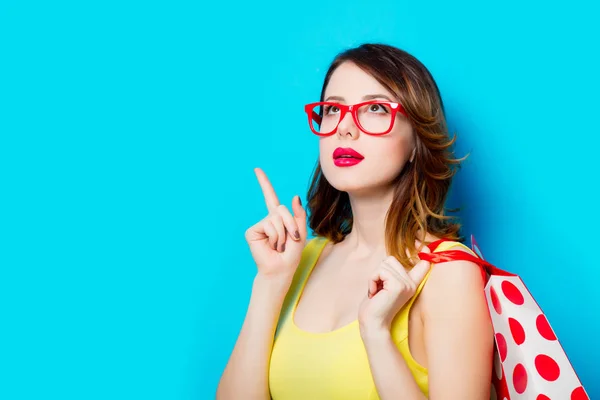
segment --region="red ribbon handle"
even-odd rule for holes
[[[482,275],[484,278],[484,282],[487,282],[487,275],[514,276],[516,275],[500,269],[480,257],[476,257],[469,253],[459,250],[449,250],[438,252],[435,251],[441,243],[452,240],[446,239],[441,239],[429,244],[428,246],[432,253],[425,253],[421,252],[417,254],[421,260],[426,260],[432,263],[437,263],[453,261],[470,261],[480,266],[482,270]]]

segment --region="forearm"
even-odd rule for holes
[[[228,363],[221,378],[217,391],[217,400],[237,399],[262,400],[270,399],[268,383],[268,370],[274,335],[282,304],[289,286],[284,282],[272,282],[257,276],[254,281],[252,292],[247,313],[241,330]]]
[[[422,393],[404,359],[393,341],[389,330],[378,330],[375,332],[366,333],[362,335],[375,385],[380,398],[383,400],[393,400],[397,399],[414,400],[427,400],[426,396]]]

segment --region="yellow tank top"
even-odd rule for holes
[[[309,276],[327,242],[327,238],[315,237],[309,241],[303,252],[301,260],[283,305],[272,350],[269,371],[269,383],[272,400],[379,400],[366,353],[359,331],[358,321],[356,320],[334,331],[319,333],[305,331],[296,326],[293,317],[302,292]],[[409,302],[401,309],[393,320],[391,330],[393,340],[405,360],[422,392],[428,397],[428,370],[413,359],[408,344],[408,318],[411,307],[427,280],[429,272]],[[468,247],[460,242],[441,242],[436,251],[443,251],[456,246],[461,246],[474,254]]]

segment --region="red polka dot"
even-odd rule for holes
[[[560,374],[560,369],[558,365],[555,360],[550,357],[546,355],[540,354],[535,359],[535,365],[538,372],[541,377],[548,381],[553,381],[557,380]]]
[[[518,288],[512,283],[508,281],[503,281],[501,285],[502,291],[508,300],[517,305],[521,305],[524,304],[524,298],[522,294]]]
[[[511,318],[510,317],[508,321],[509,323],[509,327],[514,340],[517,345],[521,345],[525,340],[525,332],[522,326],[516,319]]]
[[[557,339],[545,316],[541,313],[536,319],[536,326],[538,331],[542,337],[548,340],[552,341],[557,340]]]
[[[493,286],[492,288],[491,286],[490,291],[491,299],[493,307],[496,312],[499,316],[502,312],[502,308],[496,291]]]
[[[506,358],[507,354],[507,344],[506,340],[502,334],[500,333],[495,334],[496,339],[497,347],[500,358],[502,362],[504,362]]]
[[[524,393],[527,387],[527,372],[525,368],[522,364],[517,364],[514,369],[513,374],[513,385],[517,393],[521,394]]]
[[[537,396],[536,400],[552,400],[549,397],[543,394],[541,394]]]
[[[571,395],[571,400],[589,400],[589,398],[585,392],[585,390],[580,386],[573,391]]]

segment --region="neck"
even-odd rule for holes
[[[392,202],[394,187],[390,187],[373,192],[372,191],[367,194],[357,194],[349,193],[349,198],[353,217],[352,230],[346,237],[344,241],[355,253],[360,254],[386,253],[385,244],[385,224],[386,216]]]

